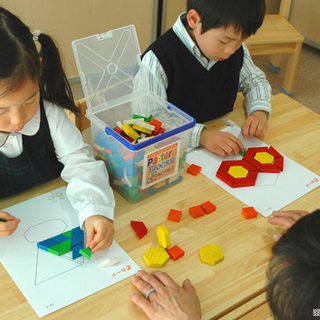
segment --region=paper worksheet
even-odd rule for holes
[[[202,167],[201,172],[217,184],[234,196],[243,202],[248,206],[252,206],[261,214],[267,218],[275,210],[279,210],[319,186],[320,180],[319,176],[292,160],[284,156],[284,161],[283,170],[280,174],[272,173],[259,173],[254,187],[248,187],[232,188],[215,176],[222,161],[237,160],[243,159],[241,155],[230,156],[223,158],[201,147],[188,149],[187,163],[191,164],[193,163]],[[241,128],[235,125],[232,125],[220,131],[231,133],[240,139],[243,143],[245,148],[267,146],[266,144],[254,137],[249,137],[246,141],[241,134]]]
[[[8,212],[21,220],[18,229],[9,237],[0,238],[0,260],[8,272],[39,317],[44,316],[90,295],[135,274],[140,268],[114,240],[112,246],[105,250],[97,252],[88,260],[82,256],[74,260],[72,258],[72,252],[59,256],[37,248],[37,243],[66,231],[73,229],[79,225],[77,216],[66,196],[66,187],[62,187],[51,192],[8,208],[0,210]],[[106,259],[122,255],[122,260],[113,266],[98,269],[98,264]]]

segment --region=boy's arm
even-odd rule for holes
[[[271,113],[271,87],[265,76],[264,72],[254,65],[249,52],[245,43],[243,43],[244,57],[243,65],[240,72],[239,87],[239,91],[243,92],[246,99],[246,103],[247,115],[250,116],[253,112],[258,111],[265,111],[268,119]]]
[[[164,99],[167,100],[167,96],[166,91],[168,87],[168,81],[167,76],[163,68],[155,54],[150,49],[144,56],[142,60],[142,64],[145,66],[148,73],[148,78],[149,90],[153,92]]]

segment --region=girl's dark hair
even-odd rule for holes
[[[0,7],[0,80],[6,87],[5,91],[0,92],[0,95],[6,94],[17,89],[28,79],[39,82],[41,97],[57,105],[76,113],[80,112],[75,105],[72,92],[63,68],[58,48],[49,36],[42,33],[38,36],[38,40],[41,45],[40,53],[37,49],[30,29],[17,17],[2,7]],[[39,57],[43,58],[41,64]]]
[[[269,282],[267,288],[267,296],[272,311],[276,320],[297,320],[320,319],[319,315],[314,317],[313,312],[320,312],[320,209],[311,214],[304,217],[299,220],[280,238],[279,242],[274,245],[272,250],[273,254],[269,266],[268,274]]]
[[[194,8],[198,12],[201,18],[202,28],[202,33],[214,28],[233,26],[237,33],[241,33],[243,39],[247,38],[256,32],[263,22],[266,7],[265,0],[187,0],[187,12]]]

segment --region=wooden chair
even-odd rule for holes
[[[280,60],[282,54],[289,54],[287,67],[283,85],[281,92],[293,98],[293,89],[298,65],[302,46],[304,38],[288,21],[289,14],[292,0],[282,0],[280,7],[279,14],[271,14],[266,15],[263,24],[256,34],[248,38],[245,42],[251,55],[271,55],[271,58],[269,66],[270,70],[274,73],[278,73],[280,68]]]
[[[69,110],[64,109],[66,110],[65,111],[70,120],[75,124],[80,131],[81,132],[82,132],[89,127],[90,127],[90,121],[89,119],[85,117],[87,107],[86,100],[87,99],[83,98],[79,100],[75,100],[75,104],[78,108],[80,110],[80,114],[77,116]]]

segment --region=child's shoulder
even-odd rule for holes
[[[47,120],[48,120],[49,123],[55,122],[53,123],[60,123],[63,119],[67,117],[66,112],[65,114],[64,108],[46,100],[43,100],[43,104]]]

